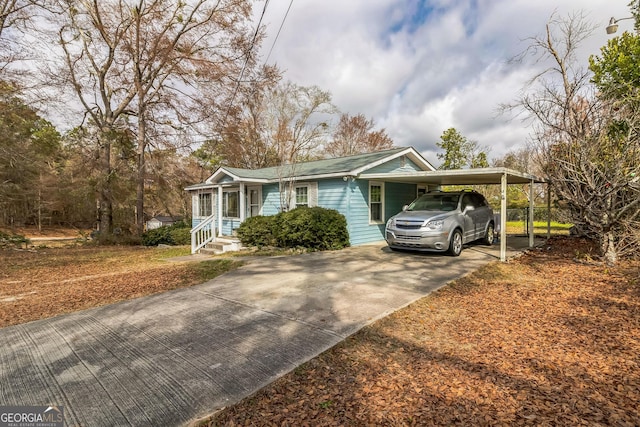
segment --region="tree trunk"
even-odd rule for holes
[[[111,185],[111,175],[112,171],[111,164],[111,143],[108,135],[103,134],[101,137],[103,139],[101,147],[102,165],[103,173],[104,175],[99,188],[100,204],[99,222],[98,229],[101,234],[112,234],[113,230],[113,209]]]
[[[139,127],[138,132],[137,151],[137,174],[136,197],[136,230],[138,235],[141,236],[144,231],[144,195],[145,191],[144,187],[145,183],[146,167],[145,157],[146,139],[146,124],[143,117],[139,116],[138,121]]]
[[[610,230],[602,234],[601,243],[601,252],[603,256],[604,261],[608,266],[612,266],[616,264],[618,260],[618,258],[615,243],[615,235],[613,231]]]

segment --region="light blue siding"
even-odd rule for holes
[[[222,223],[222,234],[225,236],[230,236],[235,235],[234,230],[238,228],[241,224],[240,219],[235,219],[223,218]]]
[[[341,179],[331,179],[327,180],[322,180],[318,182],[318,206],[336,210],[347,217],[348,197],[349,194],[347,190],[349,186],[350,180],[346,182]]]
[[[262,186],[263,203],[262,214],[266,216],[276,215],[281,209],[281,203],[279,191],[279,183],[273,184],[266,184]]]
[[[369,224],[369,180],[343,180],[342,178],[318,180],[318,206],[336,210],[346,217],[351,246],[384,240],[384,224]],[[413,184],[394,183],[386,182],[384,194],[384,221],[400,211],[403,206],[411,202],[416,196],[417,186]],[[279,183],[262,185],[262,214],[266,216],[274,215],[280,212],[280,204]],[[228,219],[224,218],[222,226],[224,235],[231,235],[240,224],[239,219]],[[192,226],[195,227],[203,220],[199,218],[192,218]],[[213,198],[218,198],[215,192]]]
[[[232,177],[225,175],[225,176],[221,178],[218,182],[221,183],[230,183],[234,182]]]
[[[358,180],[351,185],[352,189],[350,200],[350,206],[348,220],[351,245],[356,245],[384,240],[384,230],[385,224],[369,224],[369,180]],[[415,184],[406,184],[400,183],[384,182],[384,222],[397,213],[402,210],[402,207],[412,201],[415,197],[417,188]]]
[[[403,156],[391,160],[383,164],[367,170],[363,174],[384,173],[407,172],[423,171],[422,169],[407,157]]]
[[[352,185],[352,190],[350,202],[350,216],[349,231],[351,244],[355,245],[383,240],[383,235],[384,225],[378,224],[369,224],[369,208],[368,204],[369,196],[369,180],[357,180]]]

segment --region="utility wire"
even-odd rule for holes
[[[280,34],[288,15],[290,10],[292,6],[293,0],[291,0],[288,8],[282,21],[278,31],[274,40],[267,56],[264,62],[267,63],[270,56],[272,52]]]
[[[251,44],[249,48],[239,77],[236,84],[235,88],[228,106],[222,124],[222,128],[225,125],[232,106],[234,102],[245,72],[258,36],[260,29],[261,24],[266,12],[267,7],[269,3],[269,0],[266,0],[263,9],[257,26],[252,39]]]

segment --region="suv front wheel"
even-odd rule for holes
[[[448,252],[451,256],[458,257],[461,253],[463,244],[462,239],[462,235],[461,230],[457,229],[452,232],[449,247]]]

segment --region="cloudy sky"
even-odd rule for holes
[[[609,37],[604,30],[611,17],[622,18],[630,16],[627,0],[320,0],[270,0],[263,21],[269,34],[262,47],[262,61],[275,62],[285,73],[285,78],[301,85],[316,85],[331,92],[334,104],[342,111],[353,115],[361,113],[374,120],[378,128],[385,128],[397,146],[413,146],[435,165],[439,164],[436,144],[445,130],[453,126],[466,137],[490,148],[489,157],[496,158],[525,144],[528,134],[525,123],[497,113],[498,105],[513,101],[525,83],[536,72],[531,64],[513,65],[508,61],[528,46],[526,39],[543,33],[545,25],[554,12],[561,17],[582,11],[592,23],[601,27],[585,42],[581,55],[586,66],[589,55],[598,53]],[[619,32],[633,29],[633,21],[621,21]],[[289,7],[289,12],[275,45],[274,41]],[[256,14],[262,13],[263,1],[255,3]]]

